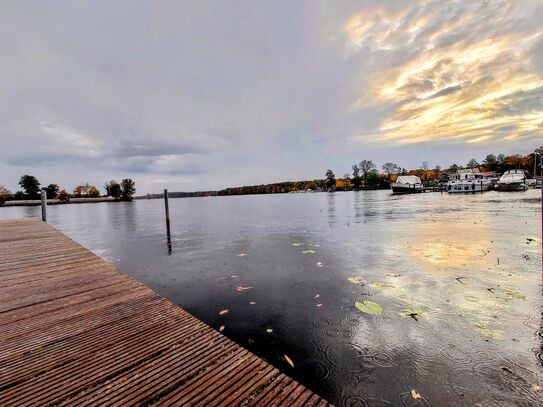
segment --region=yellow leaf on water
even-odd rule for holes
[[[220,311],[219,314],[220,315],[224,315],[228,313],[229,311],[229,309],[224,309]]]
[[[421,399],[421,395],[414,389],[412,390],[411,391],[411,395],[414,399],[419,400],[417,399]]]
[[[254,287],[246,286],[239,286],[235,289],[239,292],[241,292],[252,289]]]
[[[249,255],[245,253],[241,253],[236,256],[241,257],[245,257]]]
[[[288,364],[293,368],[294,368],[294,363],[290,357],[285,354],[284,357]]]

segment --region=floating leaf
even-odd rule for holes
[[[295,242],[291,244],[293,245],[291,246],[298,247],[303,246],[304,244],[299,242]]]
[[[318,307],[322,307],[323,304],[319,303],[315,305]]]
[[[252,289],[254,287],[248,286],[239,286],[235,289],[239,292],[241,292]]]
[[[219,332],[223,332],[225,328],[225,326],[220,326],[219,328]]]
[[[349,277],[348,280],[351,283],[357,285],[363,285],[364,283],[364,279],[362,277],[356,276],[354,277]]]
[[[316,299],[320,297],[320,294],[316,294],[314,297],[314,299]]]
[[[316,253],[316,251],[309,249],[310,250],[305,250],[301,252],[304,254],[311,254]]]
[[[228,313],[229,311],[229,309],[224,309],[220,311],[219,314],[220,315],[224,315]]]
[[[319,261],[319,262],[316,263],[316,266],[318,267],[322,267],[325,265],[323,263]]]
[[[504,336],[504,332],[501,330],[493,330],[488,328],[488,322],[482,322],[480,323],[475,323],[474,325],[479,332],[483,335],[489,337],[490,337],[495,340],[503,340]]]
[[[246,257],[249,255],[245,253],[241,253],[236,256],[241,257]]]
[[[506,300],[510,300],[515,299],[524,300],[527,298],[522,293],[514,291],[509,289],[505,289],[501,288],[500,290],[503,294]]]
[[[365,300],[366,301],[359,302],[355,302],[355,306],[359,311],[372,315],[380,315],[383,313],[383,309],[380,305],[376,303],[371,301]]]
[[[417,400],[421,399],[421,395],[414,389],[411,390],[411,396],[414,397],[412,398]]]
[[[285,354],[284,357],[287,363],[293,368],[294,368],[294,363],[290,357]]]
[[[377,290],[383,290],[388,288],[392,288],[395,287],[391,284],[384,282],[375,282],[370,284],[370,287]]]

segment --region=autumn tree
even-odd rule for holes
[[[472,169],[480,167],[479,166],[479,164],[476,159],[472,158],[473,159],[470,159],[466,166],[466,168]]]
[[[100,193],[98,189],[94,186],[90,186],[88,190],[87,191],[87,196],[92,198],[96,198],[100,196]]]
[[[23,190],[25,195],[25,199],[39,199],[40,195],[40,183],[36,177],[29,175],[23,175],[20,179],[19,184]]]
[[[488,171],[496,171],[498,166],[498,162],[497,157],[493,154],[488,154],[483,161],[483,164]]]
[[[66,203],[68,202],[70,197],[69,196],[68,192],[64,189],[62,189],[58,194],[58,198],[61,203]]]
[[[331,190],[335,189],[336,181],[335,175],[333,171],[329,169],[326,172],[325,176],[326,180],[325,181],[325,185],[327,189]]]
[[[383,173],[386,175],[387,179],[390,179],[390,176],[399,172],[399,167],[395,163],[387,162],[389,163],[385,163],[382,167]]]
[[[121,185],[117,182],[114,180],[110,180],[109,182],[104,185],[104,187],[106,191],[107,196],[110,196],[116,199],[120,199],[122,192]]]
[[[361,180],[360,177],[360,170],[358,166],[356,164],[352,166],[353,174],[352,172],[353,177],[352,179],[352,183],[355,189],[361,188],[360,187]]]
[[[59,186],[56,184],[49,184],[46,189],[46,191],[47,197],[51,199],[56,198],[59,192]]]
[[[9,199],[10,199],[12,195],[11,191],[2,185],[0,185],[0,204],[6,203],[4,202]]]
[[[372,160],[362,160],[359,164],[359,166],[358,166],[364,180],[364,184],[365,188],[367,186],[367,182],[368,176],[373,169],[374,171],[376,167]]]
[[[121,199],[125,201],[131,201],[133,198],[133,196],[136,191],[135,186],[135,182],[131,179],[123,179],[121,182],[121,187],[122,191],[121,195]]]

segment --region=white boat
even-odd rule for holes
[[[406,175],[404,176],[399,176],[396,181],[396,182],[392,184],[392,190],[394,194],[417,193],[423,191],[423,186],[422,182],[419,177],[412,175]]]
[[[524,191],[528,189],[528,184],[525,172],[523,169],[507,170],[500,178],[497,184],[498,190],[503,191]]]
[[[447,185],[447,189],[448,193],[466,193],[481,192],[489,190],[492,184],[491,178],[485,176],[484,174],[480,173],[478,169],[466,169],[462,170],[458,170],[456,174],[451,174],[449,177],[449,181]]]

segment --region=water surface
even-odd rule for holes
[[[49,222],[123,271],[136,278],[217,329],[224,325],[223,333],[338,405],[492,405],[539,404],[543,398],[543,351],[540,213],[539,190],[522,193],[490,193],[454,196],[437,193],[393,197],[388,191],[374,191],[170,199],[172,240],[166,240],[162,200],[56,206],[48,207]],[[0,218],[39,215],[39,207],[0,208]],[[382,306],[382,315],[363,314],[353,304],[367,300]],[[294,361],[294,369],[284,360],[285,353]]]

